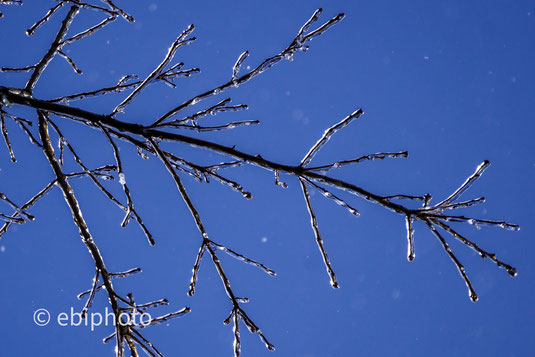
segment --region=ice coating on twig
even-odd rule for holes
[[[414,241],[414,230],[413,226],[414,218],[409,215],[408,214],[405,218],[406,222],[407,238],[408,244],[408,248],[407,259],[412,262],[415,258],[414,245],[413,239]]]
[[[185,30],[180,34],[170,47],[165,57],[161,63],[157,66],[155,70],[146,77],[139,86],[122,101],[113,111],[111,115],[114,115],[119,112],[123,112],[125,107],[137,96],[144,87],[161,74],[161,72],[173,58],[175,53],[178,48],[184,45],[188,45],[196,39],[194,38],[186,38],[194,29],[194,25],[192,24]]]
[[[98,268],[96,270],[95,276],[93,279],[92,287],[90,290],[89,296],[83,309],[81,313],[82,318],[85,318],[88,311],[92,305],[93,300],[94,298],[97,287],[97,285],[100,279],[100,272]]]
[[[158,351],[154,345],[137,331],[137,330],[132,328],[131,331],[135,336],[131,336],[144,350],[146,352],[151,356],[155,356],[164,357],[164,355]],[[139,339],[135,338],[136,335]]]
[[[345,208],[353,215],[358,217],[360,215],[359,211],[351,206],[346,202],[328,190],[318,185],[306,178],[303,178],[308,184],[312,186],[320,192],[325,197],[333,201],[340,206]]]
[[[66,60],[76,73],[80,75],[81,74],[83,73],[76,65],[74,61],[66,54],[63,51],[59,50],[58,49],[58,54]]]
[[[286,182],[280,181],[279,176],[279,172],[278,170],[274,170],[275,176],[275,185],[283,188],[287,188],[288,186]]]
[[[427,217],[441,219],[445,221],[452,222],[465,222],[469,224],[474,225],[477,229],[482,225],[499,227],[507,230],[516,231],[520,230],[520,225],[513,224],[503,221],[496,221],[480,219],[473,218],[462,216],[445,215],[441,214],[430,213],[426,215]]]
[[[74,42],[82,39],[91,35],[98,30],[101,29],[111,22],[115,20],[116,20],[117,16],[113,15],[105,19],[99,23],[73,36],[69,38],[62,41],[62,45],[68,45]]]
[[[501,261],[497,259],[496,254],[488,252],[482,249],[475,243],[469,240],[460,234],[452,228],[443,222],[439,220],[433,220],[433,222],[449,233],[464,244],[468,246],[478,253],[482,258],[488,258],[497,264],[498,267],[503,267],[507,271],[509,275],[513,276],[513,277],[517,275],[517,269],[508,264]]]
[[[83,99],[89,97],[105,95],[105,94],[113,92],[118,93],[122,92],[128,89],[136,88],[143,82],[140,80],[128,83],[126,82],[133,79],[137,79],[137,76],[133,75],[122,76],[119,82],[114,86],[102,88],[96,90],[73,94],[51,99],[50,102],[63,102],[67,103],[71,101]],[[165,83],[175,85],[172,81],[177,77],[183,76],[188,77],[193,73],[197,73],[201,70],[197,68],[176,71],[176,65],[157,76],[150,84],[159,81],[164,81]],[[178,65],[182,65],[180,62]]]
[[[206,247],[207,242],[203,241],[200,248],[195,261],[192,271],[192,275],[188,292],[188,296],[193,296],[195,292],[196,285],[198,274],[198,272]]]
[[[174,180],[178,190],[193,217],[197,227],[202,237],[202,244],[198,254],[196,260],[193,270],[193,274],[190,285],[190,289],[188,295],[193,295],[195,290],[195,286],[197,279],[197,273],[201,263],[201,260],[205,250],[207,250],[222,282],[226,293],[233,305],[236,313],[239,313],[242,318],[251,331],[257,333],[268,349],[274,348],[263,335],[255,324],[247,315],[239,305],[240,298],[237,298],[231,287],[230,281],[226,275],[220,260],[214,248],[223,250],[231,254],[244,261],[262,268],[266,267],[241,255],[221,245],[219,245],[210,240],[200,216],[196,208],[190,198],[181,180],[163,151],[152,137],[146,137],[152,147]]]
[[[57,52],[62,46],[62,42],[67,33],[68,29],[75,17],[79,11],[79,6],[73,5],[70,9],[67,15],[63,21],[59,30],[55,38],[47,52],[35,67],[33,72],[25,87],[25,90],[31,93],[42,73],[46,68]]]
[[[109,6],[111,10],[116,11],[121,14],[122,17],[126,20],[130,22],[134,22],[135,21],[133,17],[122,9],[117,6],[110,0],[101,0]]]
[[[123,272],[111,273],[110,272],[110,276],[114,277],[121,278],[127,277],[133,274],[136,274],[141,272],[141,268],[137,267]]]
[[[29,36],[33,35],[36,30],[43,24],[48,21],[53,14],[57,10],[64,5],[64,2],[59,2],[46,13],[44,17],[43,17],[35,23],[27,30],[26,29],[26,34]]]
[[[464,267],[457,258],[445,240],[435,227],[429,220],[425,220],[425,222],[428,226],[432,233],[435,235],[442,245],[444,249],[456,266],[466,285],[468,289],[470,299],[474,302],[478,301],[478,296],[473,287],[467,275]]]
[[[238,76],[238,73],[240,69],[241,66],[247,57],[248,57],[249,53],[248,51],[244,51],[239,57],[233,67],[233,71],[232,78],[233,82]]]
[[[31,66],[22,67],[18,68],[4,67],[0,68],[0,72],[27,72],[33,69],[35,69],[36,66],[35,65],[31,65]]]
[[[237,87],[262,73],[284,59],[291,60],[295,52],[300,51],[305,51],[309,48],[302,44],[322,34],[329,28],[343,19],[344,14],[339,14],[328,21],[312,32],[308,33],[308,26],[314,21],[308,20],[304,29],[302,28],[298,34],[288,46],[278,54],[271,57],[265,60],[255,68],[243,75],[238,77],[234,77],[229,81],[214,88],[197,95],[180,104],[158,118],[150,127],[154,127],[175,115],[182,110],[190,106],[198,103],[202,100],[221,93],[226,90],[233,87]],[[321,12],[321,8],[313,14],[312,18],[316,19]]]
[[[31,221],[35,220],[35,217],[24,210],[24,208],[17,205],[4,194],[5,193],[0,192],[0,200],[2,200],[6,202],[14,209],[15,209],[15,214],[24,216],[25,217],[29,220]]]
[[[359,163],[365,161],[382,160],[386,158],[400,158],[398,157],[404,158],[408,157],[408,151],[402,151],[400,152],[392,152],[382,153],[384,152],[378,153],[365,155],[354,159],[344,160],[340,160],[330,164],[313,167],[307,167],[307,170],[320,171],[327,171],[334,168],[340,168],[346,165]]]
[[[257,120],[250,120],[246,121],[232,122],[226,124],[215,126],[200,126],[196,125],[176,124],[164,124],[167,126],[171,126],[175,128],[193,130],[199,132],[207,132],[218,131],[228,129],[233,129],[240,126],[248,126],[257,124],[261,123]]]
[[[272,276],[276,276],[276,272],[273,270],[267,267],[263,264],[256,261],[248,258],[243,255],[238,253],[233,250],[226,247],[213,241],[210,243],[218,249],[239,260],[243,262],[257,267],[261,269],[267,273],[267,274]]]
[[[12,216],[15,217],[25,210],[33,206],[37,200],[45,196],[45,195],[51,188],[55,186],[57,180],[54,180],[49,183],[42,189],[25,203],[21,206],[19,210],[15,211]],[[0,229],[0,238],[8,229],[12,222],[7,220]],[[66,176],[70,178],[73,177],[77,177],[82,176],[87,174],[83,171],[82,173],[78,173],[66,174]],[[97,169],[90,171],[95,173],[99,170]]]
[[[304,167],[311,161],[316,153],[320,150],[322,146],[326,144],[335,133],[343,128],[347,125],[352,121],[359,118],[363,113],[362,109],[358,109],[338,123],[326,130],[322,136],[304,157],[301,161],[300,166]]]
[[[418,200],[425,200],[425,196],[416,196],[412,195],[396,194],[398,195],[384,196],[384,199],[390,200],[395,199],[399,199]]]
[[[476,170],[460,187],[444,200],[434,206],[437,207],[444,206],[457,198],[469,188],[483,173],[490,165],[490,161],[486,160],[478,166]]]
[[[485,202],[485,198],[483,197],[479,197],[481,198],[478,198],[466,201],[455,203],[451,203],[442,205],[440,208],[445,210],[446,209],[455,209],[473,206],[474,205]]]
[[[158,127],[187,127],[185,124],[190,121],[191,125],[190,128],[200,128],[197,124],[197,120],[202,118],[208,115],[215,115],[219,112],[247,110],[248,106],[244,104],[236,105],[231,106],[226,104],[231,103],[231,98],[226,98],[214,105],[182,119],[175,120],[168,122],[159,124]],[[252,121],[246,121],[240,123],[258,123],[257,119]],[[231,123],[226,125],[233,124]]]
[[[311,221],[311,225],[315,234],[317,244],[324,261],[325,266],[328,273],[330,277],[330,283],[333,288],[339,288],[339,285],[336,279],[336,277],[323,244],[323,240],[320,233],[318,226],[316,217],[311,204],[310,199],[309,193],[305,183],[303,179],[300,179],[301,186]]]
[[[311,24],[317,21],[323,10],[322,8],[318,8],[313,14],[305,23],[301,28],[298,33],[296,37],[298,40],[302,41],[304,33],[308,32],[308,30]]]
[[[234,341],[233,345],[234,349],[234,355],[235,357],[239,357],[241,353],[240,330],[239,332],[239,315],[233,311],[232,315],[234,324],[233,328],[234,336]]]
[[[97,186],[106,196],[110,200],[126,212],[125,218],[121,224],[124,228],[131,214],[138,223],[148,240],[149,244],[154,245],[155,243],[154,239],[150,231],[148,230],[140,216],[134,208],[128,188],[126,188],[125,194],[127,197],[127,205],[125,206],[119,201],[96,179],[95,174],[89,170],[82,161],[71,145],[64,136],[57,125],[49,118],[47,118],[47,122],[52,126],[64,144],[72,154],[76,162],[88,175]],[[110,142],[115,155],[117,164],[121,165],[121,169],[119,173],[124,175],[120,158],[118,153],[118,149],[112,139]],[[107,136],[108,140],[112,138]],[[124,191],[124,185],[123,186]]]
[[[8,135],[8,131],[5,122],[4,118],[3,111],[0,112],[0,117],[1,131],[6,145],[10,155],[11,159],[11,161],[15,163],[17,161],[14,154]]]

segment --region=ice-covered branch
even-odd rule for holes
[[[301,29],[290,45],[280,52],[280,53],[265,60],[259,65],[242,76],[236,77],[241,64],[245,59],[245,53],[241,54],[233,68],[233,77],[227,82],[193,97],[159,117],[150,127],[154,127],[186,108],[214,95],[216,95],[232,87],[237,87],[255,77],[284,59],[292,60],[295,52],[300,51],[305,51],[309,48],[303,44],[309,41],[313,38],[320,35],[325,32],[328,28],[342,20],[345,15],[340,13],[312,32],[308,33],[308,26],[317,19],[322,9],[318,9],[309,21]]]
[[[307,167],[307,170],[320,171],[327,171],[334,168],[340,168],[346,165],[359,163],[365,161],[382,160],[386,158],[404,158],[408,157],[408,151],[402,151],[400,152],[378,153],[361,156],[354,159],[344,160],[340,160],[330,164],[313,167]]]
[[[191,42],[195,41],[195,38],[186,38],[194,30],[194,26],[190,25],[187,29],[182,32],[173,43],[170,47],[163,61],[157,66],[155,70],[146,77],[138,87],[113,110],[112,116],[119,112],[123,112],[125,108],[144,87],[161,74],[161,72],[173,58],[176,51],[179,47],[190,44]]]
[[[48,11],[44,16],[44,17],[39,20],[26,30],[26,34],[31,37],[37,29],[43,24],[49,20],[56,10],[57,10],[62,7],[65,3],[64,2],[60,2],[57,4]]]
[[[316,239],[317,244],[321,254],[328,274],[330,278],[330,283],[333,288],[339,288],[339,285],[336,279],[336,276],[332,267],[326,251],[324,247],[323,240],[320,233],[318,226],[317,220],[310,201],[310,196],[304,180],[300,178],[300,183],[306,203],[307,208],[310,216],[311,223]]]
[[[301,161],[300,166],[304,167],[312,160],[316,153],[320,150],[322,146],[326,144],[334,134],[346,126],[354,120],[359,118],[363,113],[362,109],[358,109],[338,123],[327,129],[319,140],[312,147],[304,157]]]
[[[79,8],[77,5],[73,5],[64,19],[49,49],[43,57],[35,67],[33,72],[25,87],[26,91],[32,92],[43,71],[44,71],[57,52],[61,49],[63,40],[66,35],[69,28],[74,18],[79,12]]]

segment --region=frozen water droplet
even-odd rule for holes
[[[147,155],[141,150],[142,149],[138,147],[138,155],[139,155],[144,159],[148,159],[148,155]]]
[[[191,103],[193,105],[197,104],[197,102],[198,104],[200,100],[198,98],[194,98]]]
[[[119,173],[119,182],[123,185],[127,184],[126,183],[125,177],[124,173]]]
[[[471,292],[470,297],[472,301],[473,302],[477,302],[478,300],[478,296],[475,292]]]

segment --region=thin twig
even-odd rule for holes
[[[444,249],[456,266],[466,285],[468,289],[470,299],[474,302],[478,301],[478,296],[473,287],[467,275],[464,267],[457,258],[445,240],[432,223],[428,220],[424,220],[433,234],[435,235],[442,245]]]
[[[156,68],[152,73],[147,76],[145,80],[126,98],[112,111],[112,116],[119,112],[123,112],[125,108],[143,88],[159,75],[164,68],[172,59],[177,49],[183,45],[186,45],[190,43],[195,40],[195,38],[187,39],[186,38],[194,29],[194,25],[190,25],[187,29],[182,32],[173,43],[170,47],[164,59]]]
[[[362,109],[357,109],[356,111],[349,115],[341,121],[333,126],[326,130],[322,136],[316,143],[308,152],[301,161],[300,166],[304,167],[311,161],[316,153],[320,150],[322,146],[326,144],[335,133],[343,128],[347,125],[352,121],[359,118],[363,113]]]
[[[324,246],[323,241],[318,226],[316,217],[311,204],[310,199],[309,193],[304,180],[300,178],[299,179],[310,217],[311,221],[311,225],[314,231],[319,250],[320,250],[327,272],[330,277],[330,283],[333,288],[339,288],[339,285],[336,279],[336,276],[332,267]]]
[[[31,93],[42,73],[46,68],[57,52],[57,51],[61,49],[62,44],[61,43],[66,35],[69,28],[74,18],[77,14],[80,8],[76,5],[72,5],[67,15],[63,21],[57,34],[48,51],[47,52],[36,66],[30,78],[26,84],[25,89]]]

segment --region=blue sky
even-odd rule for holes
[[[151,86],[131,104],[119,119],[145,125],[186,99],[229,80],[236,57],[246,49],[251,53],[244,66],[257,64],[286,47],[315,8],[324,7],[323,21],[343,11],[347,16],[342,22],[311,42],[309,52],[295,54],[293,62],[284,61],[247,84],[205,102],[192,113],[229,96],[235,104],[247,103],[250,110],[233,114],[221,113],[208,120],[260,120],[262,124],[218,133],[192,134],[285,164],[297,164],[325,129],[360,107],[366,114],[336,135],[313,160],[319,164],[376,152],[409,150],[409,158],[367,162],[334,171],[334,175],[380,195],[432,193],[435,201],[446,197],[487,158],[493,164],[463,198],[486,197],[487,203],[466,210],[466,214],[485,219],[503,219],[521,226],[520,232],[458,225],[460,231],[519,270],[514,279],[490,261],[481,259],[466,247],[451,240],[451,247],[466,267],[481,301],[470,302],[464,283],[437,240],[420,221],[415,228],[416,261],[408,263],[404,218],[356,197],[339,193],[362,213],[358,219],[316,192],[312,199],[324,241],[342,289],[331,289],[317,246],[297,179],[281,175],[290,188],[275,187],[272,173],[248,165],[224,171],[253,193],[252,201],[216,182],[200,184],[186,176],[182,178],[204,221],[211,238],[277,270],[275,278],[226,256],[220,256],[237,293],[252,300],[244,307],[277,349],[273,354],[242,326],[242,343],[244,356],[527,356],[535,348],[534,267],[534,161],[535,3],[528,1],[365,2],[315,1],[282,2],[186,2],[164,1],[117,3],[135,17],[133,25],[120,19],[89,38],[69,46],[68,53],[85,73],[78,77],[63,59],[55,58],[36,87],[34,96],[45,99],[111,85],[125,74],[147,75],[160,63],[172,41],[192,22],[198,41],[177,51],[174,62],[183,61],[186,68],[199,67],[202,73],[178,80],[176,90],[159,83]],[[157,240],[151,248],[134,221],[125,229],[118,227],[123,215],[86,179],[71,180],[85,216],[110,270],[118,271],[140,266],[144,273],[115,282],[120,293],[133,292],[138,302],[169,298],[172,306],[160,308],[161,315],[190,305],[191,314],[144,331],[164,355],[232,356],[232,328],[222,324],[231,308],[211,261],[204,259],[195,296],[186,296],[192,266],[202,238],[162,164],[155,157],[143,161],[129,144],[119,145],[136,206]],[[35,309],[46,308],[54,316],[84,307],[75,295],[90,288],[94,268],[86,248],[82,244],[60,191],[56,189],[29,211],[38,218],[0,237],[0,320],[3,325],[0,355],[113,355],[113,346],[100,343],[112,328],[36,326],[31,319]],[[23,32],[56,2],[32,3],[21,6],[2,6],[0,66],[30,65],[41,58],[67,9],[63,9],[30,38]],[[0,149],[0,190],[16,202],[24,202],[52,179],[52,172],[42,153],[29,142],[12,122],[7,123],[18,164],[12,164],[5,146]],[[94,167],[113,162],[113,154],[102,134],[63,119],[56,120],[88,165]],[[175,143],[165,148],[203,164],[221,162],[223,156]],[[109,113],[126,95],[117,94],[70,104],[100,113]],[[100,14],[83,10],[72,26],[72,35],[105,18]],[[0,73],[0,86],[24,87],[28,74]],[[98,294],[92,312],[103,312],[108,303],[103,293]],[[34,112],[13,108],[15,113],[36,122]],[[120,194],[119,184],[110,184],[111,189]],[[65,168],[76,168],[69,158]],[[6,204],[0,212],[11,212]]]

